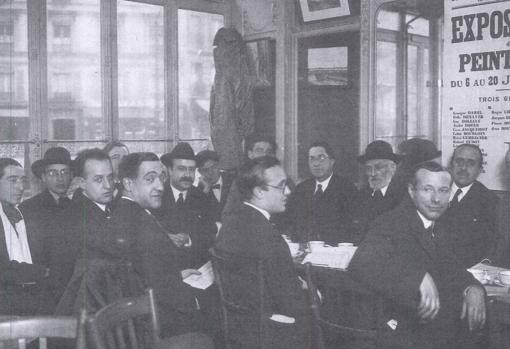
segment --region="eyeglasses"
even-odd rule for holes
[[[70,170],[68,169],[64,169],[58,170],[54,169],[50,169],[45,172],[46,174],[47,175],[51,177],[56,177],[60,175],[60,176],[64,177],[70,175]]]
[[[310,156],[309,159],[310,162],[314,162],[316,161],[318,162],[322,162],[330,158],[326,155],[324,154],[320,154],[322,155],[314,156]]]
[[[286,193],[285,192],[288,187],[288,184],[286,183],[284,184],[282,185],[284,186],[278,186],[267,184],[265,184],[265,186],[270,187],[281,190],[282,193]]]

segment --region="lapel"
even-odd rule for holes
[[[9,263],[10,260],[9,260],[7,248],[5,240],[5,234],[2,220],[0,219],[0,264],[5,264]]]
[[[428,234],[430,234],[425,228],[422,221],[417,212],[415,208],[413,211],[412,219],[409,226],[414,236],[418,242],[421,247],[425,250],[430,257],[434,260],[436,255],[435,247],[432,236]]]

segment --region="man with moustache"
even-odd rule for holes
[[[271,316],[271,321],[264,338],[265,348],[279,349],[284,348],[310,348],[309,336],[311,327],[308,320],[308,308],[304,291],[299,280],[287,245],[279,233],[270,222],[271,215],[284,212],[290,190],[287,185],[287,176],[279,161],[273,157],[262,156],[251,160],[241,167],[238,179],[239,189],[244,202],[224,220],[215,245],[216,253],[227,254],[233,258],[249,258],[263,261],[263,276],[265,284],[265,302],[272,313],[282,315],[286,320],[286,324],[275,320],[278,316]],[[239,313],[233,321],[231,330],[232,348],[260,348],[263,344],[259,342],[258,323],[260,321],[258,312],[251,313]],[[259,291],[253,288],[253,271],[248,265],[235,273],[239,280],[232,292],[245,298],[247,304],[252,304],[255,310]]]
[[[153,212],[167,232],[172,240],[179,249],[182,256],[182,268],[197,268],[208,260],[208,250],[212,245],[217,230],[209,200],[202,191],[193,185],[195,177],[196,165],[195,155],[191,146],[187,143],[182,142],[177,144],[171,152],[163,155],[160,161],[166,166],[169,177],[168,184],[164,191],[161,207]]]
[[[26,179],[24,170],[19,162],[10,158],[0,158],[0,315],[35,315],[50,314],[53,310],[54,302],[47,286],[47,280],[50,274],[44,249],[46,237],[39,234],[38,227],[27,220],[20,212],[17,207],[21,200],[24,192]]]
[[[110,204],[113,198],[113,169],[108,155],[102,150],[96,148],[81,151],[75,160],[75,174],[78,178],[79,190],[75,192],[71,205],[62,211],[52,227],[54,234],[52,238],[51,259],[50,263],[55,272],[52,278],[56,300],[60,298],[72,276],[81,272],[79,269],[80,259],[86,258],[86,244],[95,239],[100,238],[102,230],[110,214]]]
[[[440,235],[438,240],[449,245],[464,267],[468,268],[487,258],[492,259],[496,252],[496,244],[499,240],[497,218],[499,198],[481,183],[477,179],[483,168],[483,154],[478,146],[471,144],[462,144],[455,149],[450,164],[450,169],[453,179],[452,192],[450,196],[450,206],[440,220],[448,227],[448,234]]]
[[[46,225],[48,221],[54,220],[60,211],[64,209],[69,205],[71,201],[67,196],[67,191],[71,182],[72,176],[71,166],[72,162],[69,151],[62,147],[55,147],[48,150],[44,155],[43,159],[35,161],[32,166],[32,173],[43,182],[46,186],[45,190],[22,203],[19,208],[25,216],[37,221],[39,226]]]
[[[298,184],[289,199],[288,206],[283,218],[282,229],[289,232],[294,240],[302,242],[314,240],[322,240],[335,245],[339,242],[353,242],[352,224],[355,205],[358,193],[354,185],[347,179],[333,173],[335,161],[335,155],[327,142],[315,142],[308,148],[309,162],[309,167],[312,177]]]
[[[349,265],[349,271],[352,276],[385,299],[387,303],[384,316],[379,325],[378,348],[401,348],[418,349],[469,348],[471,338],[469,331],[474,332],[483,326],[485,319],[485,291],[478,281],[460,265],[447,246],[438,243],[437,237],[445,228],[438,220],[448,207],[452,178],[449,172],[436,162],[425,162],[416,166],[407,190],[410,198],[406,198],[397,208],[378,217],[372,225],[365,239],[360,245]]]

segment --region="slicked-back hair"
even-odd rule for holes
[[[15,166],[22,167],[22,166],[17,160],[10,158],[0,158],[0,179],[3,178],[3,177],[5,173],[5,168],[9,166]]]
[[[134,179],[138,177],[138,172],[141,164],[146,161],[160,161],[158,156],[154,153],[150,152],[137,152],[124,156],[121,161],[119,165],[119,176],[120,180],[127,178]]]
[[[416,187],[417,183],[417,172],[422,169],[432,172],[445,172],[449,173],[449,171],[444,167],[436,162],[432,161],[426,161],[418,164],[414,166],[411,172],[412,174],[409,179],[409,184],[410,184],[414,187]]]
[[[123,143],[119,141],[110,141],[104,146],[103,150],[107,153],[108,153],[114,148],[118,147],[125,148],[129,153],[129,148]]]
[[[266,142],[267,143],[272,147],[273,153],[276,153],[277,145],[274,139],[271,138],[261,134],[252,134],[248,136],[247,136],[245,140],[245,145],[246,151],[253,151],[253,149],[256,143],[262,142]]]
[[[94,160],[101,161],[106,160],[110,161],[110,159],[107,152],[98,148],[93,148],[89,149],[85,149],[79,153],[74,161],[74,172],[76,176],[84,178],[85,172],[84,174],[85,165],[88,160]]]
[[[453,153],[451,160],[452,163],[454,159],[457,151],[460,148],[469,148],[474,150],[478,153],[480,161],[479,162],[479,167],[482,168],[483,164],[483,154],[481,150],[477,145],[466,143],[465,143],[456,147]]]
[[[308,149],[308,154],[310,150],[311,149],[315,147],[322,147],[325,151],[327,155],[331,158],[335,160],[336,158],[336,156],[331,147],[326,141],[316,141],[310,145]]]
[[[267,169],[280,165],[280,161],[272,156],[264,156],[257,158],[248,160],[240,169],[238,177],[238,183],[239,191],[243,200],[248,200],[252,198],[254,187],[263,186],[266,184],[266,179],[264,173]]]

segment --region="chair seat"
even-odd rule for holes
[[[206,335],[201,333],[185,333],[185,334],[174,336],[167,338],[162,338],[157,344],[155,349],[214,349],[214,345],[212,340]]]

